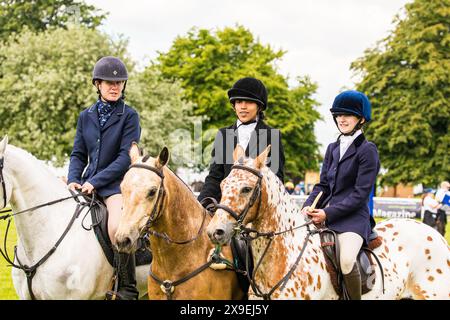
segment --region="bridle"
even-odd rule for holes
[[[151,227],[154,222],[158,219],[161,214],[164,200],[166,192],[164,186],[164,175],[163,171],[155,167],[146,164],[140,163],[129,165],[129,169],[134,168],[140,168],[152,171],[159,176],[161,180],[156,201],[151,212],[148,216],[148,218],[144,228],[145,231]]]
[[[212,197],[204,198],[210,200],[211,204],[207,207],[210,211],[214,211],[218,209],[221,209],[225,211],[237,221],[237,227],[235,228],[237,232],[244,230],[244,221],[248,213],[255,203],[258,200],[257,211],[259,211],[261,203],[262,175],[259,171],[250,167],[238,164],[232,166],[231,170],[236,169],[241,169],[249,172],[253,174],[257,177],[257,181],[250,198],[247,204],[241,213],[237,213],[229,207],[218,202]]]
[[[257,211],[259,211],[261,203],[262,175],[259,171],[247,166],[236,164],[230,169],[239,169],[247,171],[257,176],[258,180],[254,189],[251,197],[241,214],[237,214],[234,210],[222,204],[217,203],[215,199],[211,198],[210,210],[222,209],[231,215],[237,222],[236,232],[240,234],[243,239],[246,240],[246,274],[252,288],[256,296],[261,297],[266,300],[270,300],[273,293],[278,288],[282,291],[290,277],[295,270],[304,252],[309,241],[309,237],[314,234],[319,233],[321,229],[316,229],[310,230],[309,225],[313,223],[313,221],[309,221],[299,226],[281,231],[260,232],[254,229],[245,227],[243,222],[247,214],[258,198],[259,199]],[[266,293],[262,291],[255,281],[255,275],[273,241],[274,237],[288,232],[292,232],[296,229],[302,228],[303,227],[307,227],[308,232],[306,236],[301,250],[295,262],[284,277],[279,281]],[[260,237],[264,237],[270,240],[269,241],[251,276],[249,268],[250,242]],[[250,235],[255,233],[255,236]]]
[[[32,281],[39,267],[45,263],[56,250],[66,236],[84,208],[87,207],[90,209],[86,212],[86,216],[90,211],[94,204],[99,205],[100,201],[96,199],[94,193],[88,202],[81,202],[78,197],[83,196],[91,196],[81,193],[75,193],[71,191],[72,195],[70,196],[58,199],[29,208],[15,213],[11,213],[1,216],[0,215],[0,220],[8,220],[3,243],[3,251],[0,247],[0,253],[7,262],[13,267],[21,270],[25,273],[27,280],[27,284],[30,296],[32,300],[36,300],[32,287]],[[12,260],[10,257],[7,250],[7,240],[12,217],[21,214],[34,211],[38,209],[68,200],[69,199],[74,199],[77,203],[76,208],[69,222],[61,235],[56,242],[46,254],[34,264],[30,266],[22,263],[17,254],[17,246],[14,247],[14,255]],[[0,161],[0,174],[3,190],[5,190],[5,185],[3,177],[3,161]],[[13,211],[10,209],[0,211],[2,213],[12,212]],[[13,262],[16,260],[17,264]]]
[[[143,232],[147,234],[143,237],[148,237],[149,234],[163,239],[170,243],[179,244],[183,245],[195,241],[199,237],[204,227],[206,216],[208,212],[205,208],[203,211],[203,217],[201,225],[196,235],[191,239],[179,241],[178,240],[174,240],[165,233],[166,232],[160,233],[150,228],[156,220],[161,216],[163,207],[164,198],[166,194],[164,186],[164,175],[162,170],[152,166],[142,163],[137,163],[129,166],[129,169],[134,168],[140,168],[152,171],[158,175],[161,180],[157,198],[151,213],[148,215],[148,219],[144,227]],[[214,264],[224,263],[227,267],[228,270],[234,270],[233,264],[220,255],[221,250],[221,246],[216,246],[215,250],[210,258],[207,262],[188,274],[175,281],[161,279],[152,272],[152,266],[150,265],[149,275],[159,284],[161,289],[167,297],[168,301],[172,299],[175,287],[185,282],[194,277]]]

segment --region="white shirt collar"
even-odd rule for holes
[[[350,146],[358,136],[362,134],[362,130],[358,130],[351,136],[346,136],[342,135],[340,138],[340,158],[341,160],[343,156],[346,152]]]
[[[349,145],[361,134],[362,134],[362,129],[358,130],[351,136],[346,136],[342,135],[340,138],[341,143],[344,142],[344,143]]]
[[[248,125],[243,125],[246,126],[252,126],[254,125],[255,127],[259,119],[258,116],[257,116],[255,120],[257,121]],[[237,118],[236,127],[239,127],[242,123],[239,118],[238,120]]]
[[[238,119],[236,123],[237,128],[238,142],[243,148],[245,151],[247,147],[251,137],[252,132],[255,130],[257,124],[258,118],[256,118],[256,122],[246,125],[240,125],[243,123]]]

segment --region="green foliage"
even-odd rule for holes
[[[32,31],[38,32],[46,30],[50,27],[62,27],[66,28],[70,22],[81,24],[89,28],[94,28],[100,25],[102,20],[106,18],[106,14],[97,14],[97,10],[94,6],[88,5],[81,1],[70,0],[4,0],[0,2],[0,26],[2,26],[0,30],[0,40],[5,40],[12,34],[21,32],[24,27]]]
[[[247,76],[251,76],[261,79],[268,89],[268,108],[266,112],[268,124],[281,130],[287,158],[286,171],[292,176],[301,176],[306,169],[318,169],[318,145],[313,132],[314,122],[320,118],[319,114],[314,108],[318,103],[311,98],[317,87],[307,78],[300,78],[297,87],[290,90],[286,80],[277,70],[275,62],[283,57],[284,52],[280,50],[273,50],[269,45],[265,46],[255,39],[250,31],[239,25],[234,28],[226,28],[212,32],[208,30],[192,28],[185,36],[176,37],[168,53],[160,53],[158,60],[162,75],[169,80],[179,80],[184,91],[184,95],[187,100],[193,102],[193,115],[203,117],[203,142],[210,147],[217,129],[231,124],[235,121],[236,116],[228,100],[227,91],[238,79]]]
[[[450,177],[450,159],[448,151],[450,144],[450,106],[449,102],[450,74],[449,46],[450,42],[450,0],[417,0],[406,5],[404,18],[395,17],[396,26],[389,36],[378,43],[376,47],[366,51],[364,56],[352,63],[352,70],[362,76],[362,80],[356,88],[368,94],[373,107],[373,120],[366,135],[378,145],[382,166],[388,169],[387,173],[383,176],[382,183],[389,185],[400,183],[423,183],[429,186]]]
[[[108,37],[97,31],[80,26],[75,26],[68,29],[57,29],[49,30],[36,34],[27,30],[14,37],[14,41],[0,44],[0,51],[5,58],[0,65],[0,97],[0,121],[2,125],[1,136],[8,134],[12,143],[27,150],[39,158],[45,160],[52,160],[61,165],[66,160],[72,149],[78,115],[85,108],[91,105],[97,99],[96,90],[91,82],[91,75],[94,64],[101,56],[110,55],[124,57],[126,44],[122,39],[113,44]],[[126,63],[131,70],[130,63]]]
[[[141,73],[135,75],[129,88],[127,99],[137,110],[140,116],[140,121],[142,129],[140,147],[144,147],[145,153],[150,155],[156,157],[164,146],[168,147],[171,154],[170,168],[175,169],[179,166],[188,166],[193,162],[194,142],[190,141],[191,137],[190,132],[194,120],[189,114],[192,110],[192,105],[182,100],[182,90],[179,83],[166,80],[161,77],[159,70],[150,66]]]

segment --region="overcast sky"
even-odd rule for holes
[[[375,43],[388,35],[389,30],[393,29],[393,19],[409,1],[404,0],[223,0],[128,0],[85,0],[110,14],[101,29],[112,36],[122,34],[129,39],[129,52],[141,67],[156,57],[158,52],[167,52],[176,36],[184,36],[193,27],[212,29],[222,28],[239,24],[247,28],[264,44],[270,44],[273,48],[287,51],[283,59],[278,64],[279,71],[289,78],[290,85],[294,85],[297,76],[309,75],[319,86],[315,98],[321,104],[318,108],[324,119],[316,124],[315,132],[323,153],[327,145],[337,137],[337,130],[329,113],[329,109],[335,96],[344,88],[352,89],[355,80],[349,69],[351,62],[363,55],[365,49],[373,47]]]

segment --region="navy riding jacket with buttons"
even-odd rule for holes
[[[362,133],[353,141],[340,161],[340,154],[339,141],[330,144],[327,148],[320,176],[320,182],[314,186],[313,190],[304,204],[303,207],[311,205],[318,194],[323,190],[323,194],[317,204],[317,208],[322,208],[326,214],[326,226],[339,233],[348,232],[353,232],[358,234],[365,240],[366,245],[371,231],[370,215],[368,203],[370,194],[380,168],[379,158],[377,148],[373,143],[366,140]]]
[[[136,111],[127,105],[126,105],[122,99],[117,102],[112,114],[103,127],[100,127],[98,113],[97,109],[95,104],[81,112],[78,120],[75,138],[70,160],[68,179],[68,183],[75,182],[81,184],[87,181],[93,185],[98,195],[103,197],[107,197],[114,194],[121,193],[120,184],[131,163],[129,152],[132,142],[139,142],[141,130],[139,122],[139,117]]]

